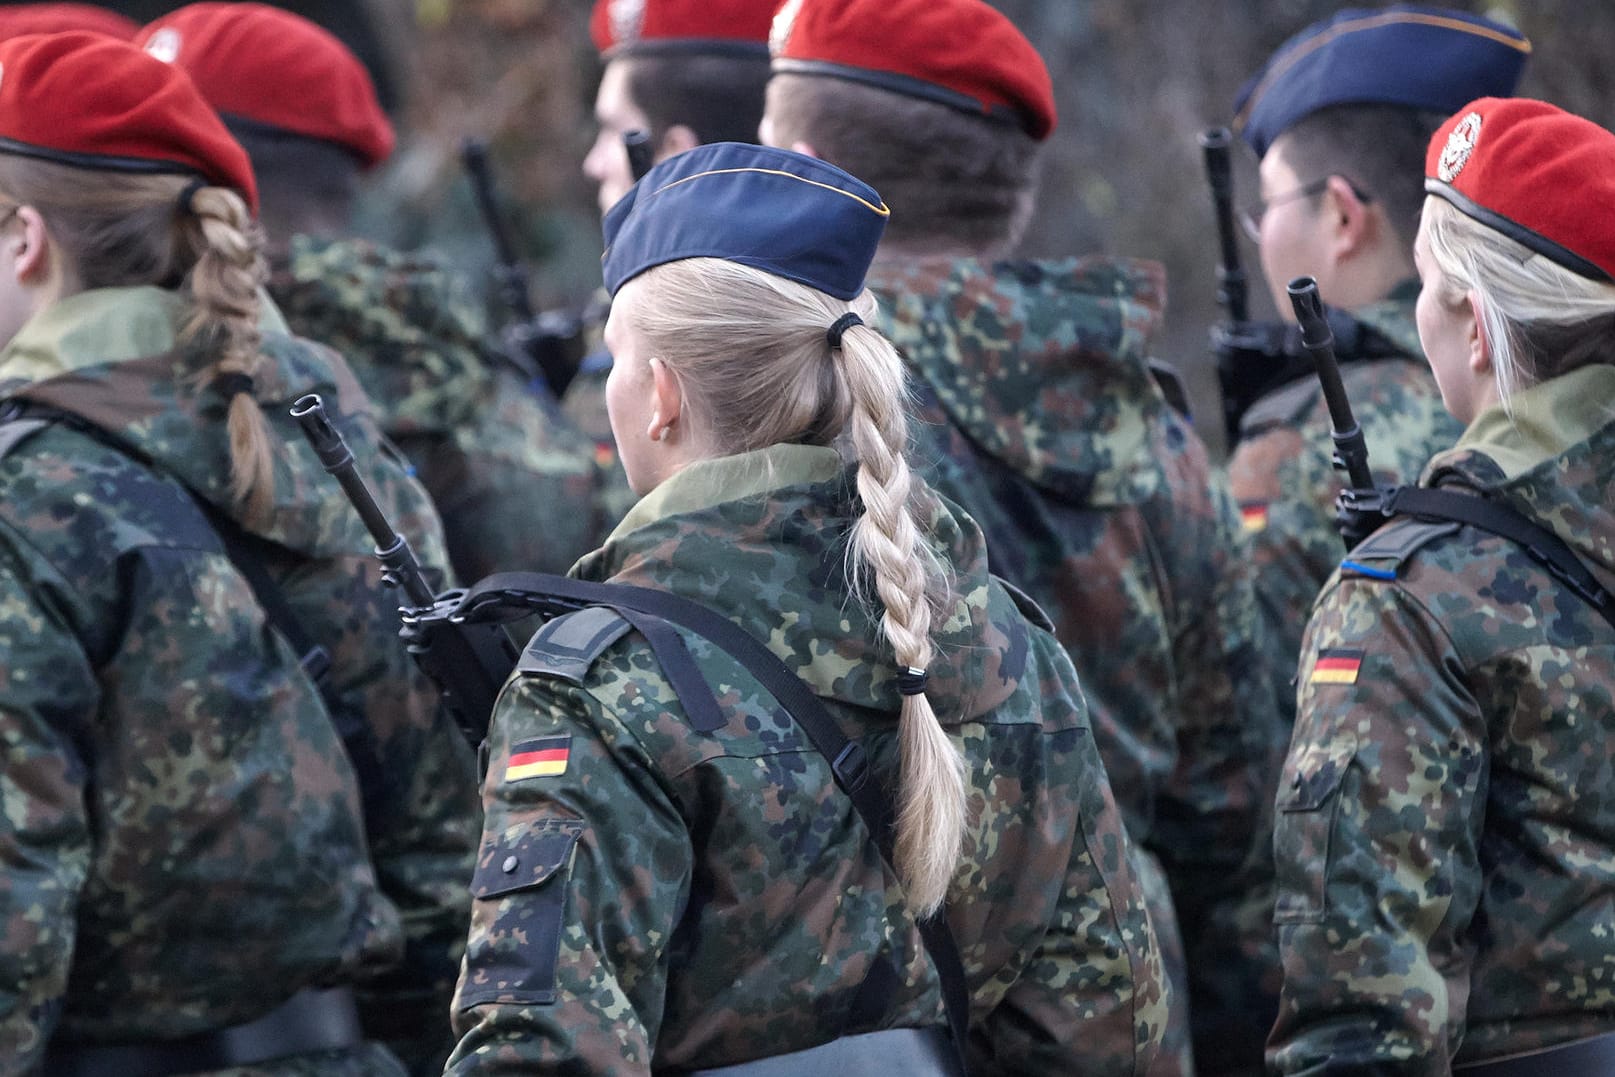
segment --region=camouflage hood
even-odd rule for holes
[[[934,393],[942,410],[976,445],[1034,483],[1062,496],[1097,505],[1134,503],[1153,491],[1161,479],[1148,453],[1150,422],[1164,403],[1147,367],[1149,343],[1161,324],[1165,299],[1165,269],[1152,261],[1094,258],[988,264],[972,260],[920,260],[877,264],[868,281],[883,304],[882,328]]]
[[[490,379],[486,316],[461,279],[427,255],[399,252],[360,239],[326,240],[296,235],[285,258],[274,262],[268,290],[295,333],[341,351],[372,401],[388,403],[377,419],[391,438],[448,433],[472,424]]]
[[[1437,485],[1454,477],[1496,497],[1556,532],[1600,578],[1605,587],[1615,590],[1615,449],[1615,367],[1592,364],[1515,394],[1509,416],[1501,407],[1490,407],[1475,418],[1455,447],[1433,458],[1420,484]]]
[[[0,353],[0,400],[23,398],[79,415],[187,486],[192,493],[234,518],[226,422],[227,399],[196,376],[210,359],[196,346],[182,346],[177,338],[188,308],[179,294],[154,287],[94,289],[62,300],[29,321]],[[332,497],[335,480],[324,471],[288,410],[303,393],[320,392],[334,421],[366,410],[369,404],[344,363],[326,349],[287,335],[279,312],[266,300],[262,319],[264,360],[254,380],[254,395],[266,416],[275,450],[273,511],[268,525],[256,533],[284,546],[317,557],[368,552],[372,545],[356,514],[344,499]],[[354,444],[357,458],[377,453],[375,444]]]
[[[574,565],[575,576],[653,587],[694,599],[725,615],[765,643],[820,696],[851,706],[895,713],[900,705],[893,652],[878,632],[878,615],[850,595],[846,571],[848,531],[859,510],[854,473],[832,449],[779,444],[766,450],[692,464],[640,501],[601,548]],[[932,544],[955,575],[951,615],[932,628],[936,646],[927,694],[940,719],[947,725],[984,714],[1009,697],[1026,662],[1029,628],[1002,584],[988,576],[986,554],[979,530],[962,513],[938,499]]]

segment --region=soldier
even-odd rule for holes
[[[1049,76],[1036,50],[1004,17],[979,0],[796,0],[780,11],[762,134],[766,143],[815,153],[874,183],[894,209],[870,282],[882,305],[882,325],[903,354],[921,406],[916,435],[926,478],[982,524],[994,568],[1047,609],[1081,676],[1103,758],[1134,838],[1143,849],[1155,921],[1176,977],[1188,975],[1202,1061],[1258,1065],[1277,990],[1269,906],[1239,910],[1240,898],[1270,886],[1266,820],[1285,737],[1261,667],[1253,593],[1233,502],[1187,422],[1167,405],[1147,369],[1148,346],[1162,318],[1164,274],[1156,263],[1096,257],[1037,262],[999,261],[1014,246],[1031,209],[1038,148],[1056,125]],[[1182,1006],[1170,1056],[1189,1069]]]
[[[866,755],[881,787],[899,800],[893,873],[822,755],[746,666],[705,644],[695,648],[699,672],[718,694],[715,722],[697,723],[693,693],[676,693],[650,645],[611,610],[597,608],[552,622],[533,639],[495,711],[473,926],[455,1015],[463,1038],[448,1068],[454,1075],[524,1068],[616,1075],[698,1071],[703,1074],[954,1073],[938,979],[966,990],[974,1074],[1136,1074],[1148,1069],[1167,1003],[1156,945],[1070,662],[1032,606],[988,574],[981,532],[909,471],[902,363],[868,322],[876,304],[862,283],[888,212],[875,191],[823,161],[754,146],[715,143],[659,164],[606,218],[611,418],[638,504],[603,548],[577,564],[574,574],[688,596],[766,646]],[[964,974],[953,982],[915,924],[943,901]],[[850,430],[852,464],[832,445]]]
[[[602,216],[625,194],[635,180],[622,136],[633,131],[647,132],[653,162],[710,141],[755,141],[769,72],[767,36],[778,0],[596,0],[590,21],[591,37],[605,65],[596,97],[597,138],[583,163],[583,172],[596,186]],[[612,357],[602,348],[588,355],[563,400],[568,415],[600,443],[602,456],[613,452],[604,392]],[[624,479],[612,504],[626,509],[633,501]]]
[[[131,41],[140,29],[139,23],[117,12],[92,4],[70,3],[35,3],[0,6],[0,39],[36,33],[52,33],[75,30],[93,31],[124,41]]]
[[[1281,47],[1238,96],[1236,125],[1259,158],[1262,199],[1241,218],[1260,247],[1261,265],[1278,310],[1293,318],[1285,286],[1303,273],[1317,278],[1322,299],[1350,316],[1336,322],[1343,378],[1382,482],[1411,481],[1434,453],[1451,446],[1462,429],[1446,412],[1421,354],[1413,324],[1414,280],[1411,247],[1423,194],[1416,181],[1429,135],[1452,110],[1474,97],[1511,95],[1531,46],[1518,32],[1477,16],[1441,9],[1402,5],[1382,10],[1348,10],[1306,30]],[[1328,413],[1310,364],[1283,368],[1244,415],[1227,471],[1249,535],[1277,693],[1286,719],[1293,718],[1300,637],[1313,601],[1340,556],[1333,506],[1342,481],[1332,468]]]
[[[298,15],[254,3],[200,3],[181,8],[146,26],[136,43],[186,70],[250,154],[261,187],[272,272],[269,290],[295,332],[341,350],[376,406],[383,431],[406,453],[443,517],[452,565],[461,579],[474,580],[495,571],[525,569],[561,572],[601,540],[618,517],[596,500],[607,473],[589,440],[490,347],[485,316],[463,280],[429,255],[403,253],[348,236],[348,223],[361,172],[386,160],[394,135],[363,65],[336,37]]]
[[[1326,584],[1306,632],[1298,720],[1279,800],[1279,919],[1285,971],[1282,1008],[1269,1053],[1281,1073],[1383,1072],[1574,1076],[1615,1073],[1615,942],[1610,913],[1615,866],[1615,804],[1608,795],[1615,724],[1615,515],[1615,223],[1602,209],[1615,200],[1615,135],[1543,102],[1487,98],[1463,106],[1433,136],[1425,165],[1426,198],[1414,253],[1422,284],[1415,320],[1445,405],[1466,428],[1456,446],[1432,459],[1419,482],[1480,513],[1481,527],[1420,517],[1396,520],[1359,545]],[[1591,574],[1593,584],[1574,594],[1521,545],[1491,532],[1500,511],[1550,535],[1529,544],[1541,552],[1562,541],[1562,565]]]
[[[0,736],[6,745],[0,830],[0,1071],[105,1076],[199,1072],[400,1075],[400,1063],[377,1039],[420,1040],[446,1051],[446,1008],[462,946],[478,809],[472,755],[413,668],[363,526],[335,491],[287,411],[307,391],[325,394],[383,502],[441,569],[441,536],[423,490],[386,456],[353,376],[334,353],[288,336],[276,309],[258,298],[263,273],[250,162],[184,74],[122,41],[81,32],[13,38],[0,48],[0,433]]]

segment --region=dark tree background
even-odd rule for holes
[[[1171,278],[1168,329],[1159,349],[1189,376],[1201,427],[1217,448],[1215,385],[1204,350],[1205,330],[1215,318],[1215,234],[1196,134],[1228,119],[1237,87],[1291,34],[1347,5],[1321,0],[992,0],[1037,43],[1050,67],[1057,92],[1061,123],[1046,152],[1041,201],[1023,252],[1031,256],[1099,252],[1150,257],[1165,262]],[[404,246],[431,244],[477,271],[488,266],[489,250],[458,168],[457,149],[466,135],[488,139],[532,265],[536,298],[543,303],[577,302],[598,281],[598,225],[592,190],[577,170],[592,137],[590,117],[598,63],[586,35],[590,0],[307,0],[281,4],[333,28],[369,62],[400,126],[400,150],[376,181],[364,213],[365,230]],[[1606,126],[1615,125],[1615,75],[1606,54],[1615,37],[1615,4],[1605,0],[1447,0],[1448,6],[1491,16],[1522,28],[1535,45],[1521,92],[1555,102]],[[1241,148],[1236,154],[1236,199],[1254,191],[1254,160]],[[142,20],[178,5],[161,0],[132,0],[113,5]],[[1267,290],[1253,282],[1253,310],[1264,312]],[[1253,250],[1245,249],[1247,267],[1257,276]]]

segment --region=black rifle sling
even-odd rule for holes
[[[227,558],[246,581],[266,619],[294,650],[304,671],[316,687],[353,766],[368,818],[372,818],[388,783],[369,724],[333,697],[327,675],[332,664],[328,650],[313,640],[264,565],[275,544],[252,535],[135,446],[78,415],[58,407],[25,399],[13,399],[0,414],[0,424],[29,419],[60,423],[173,480],[188,495],[207,520],[224,547]]]
[[[731,620],[694,601],[664,591],[622,584],[605,584],[535,573],[498,573],[485,578],[467,591],[458,608],[468,616],[479,604],[513,600],[520,604],[523,593],[543,599],[558,599],[570,606],[601,605],[611,607],[637,626],[634,614],[645,614],[682,627],[718,647],[755,677],[799,726],[815,748],[830,764],[836,783],[850,799],[889,867],[895,865],[891,824],[896,815],[884,788],[873,778],[862,746],[848,739],[815,694],[780,658]],[[963,1067],[967,1042],[969,998],[961,955],[946,921],[946,909],[915,923],[940,979],[949,1024]]]
[[[1408,515],[1433,518],[1465,524],[1513,542],[1554,577],[1585,601],[1611,625],[1615,628],[1615,597],[1599,583],[1587,567],[1567,544],[1551,531],[1517,510],[1481,496],[1437,488],[1399,487],[1387,492],[1384,509],[1387,515]]]

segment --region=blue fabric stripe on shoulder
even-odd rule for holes
[[[1341,561],[1341,569],[1349,570],[1370,578],[1381,580],[1393,580],[1398,577],[1394,569],[1382,569],[1370,567],[1350,559]]]

